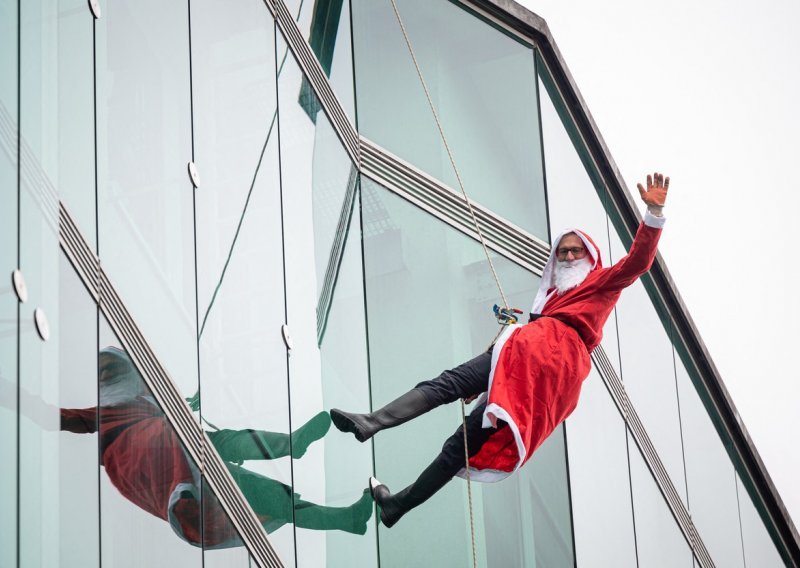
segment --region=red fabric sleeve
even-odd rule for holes
[[[63,431],[68,431],[76,433],[93,433],[97,431],[97,411],[96,407],[84,409],[60,409],[61,423],[60,429]]]
[[[621,290],[629,286],[650,269],[657,253],[657,245],[662,233],[661,229],[651,227],[641,223],[638,229],[631,247],[627,255],[607,270],[603,277],[606,281],[602,283],[603,287],[612,290]]]

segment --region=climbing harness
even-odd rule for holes
[[[505,326],[515,323],[519,320],[515,314],[522,314],[521,310],[510,308],[497,273],[494,266],[486,243],[471,202],[467,195],[461,176],[432,99],[395,0],[390,0],[402,33],[424,91],[426,98],[458,183],[477,235],[481,244],[496,285],[502,299],[503,307],[494,306],[493,311],[501,327],[491,344],[493,345]],[[461,402],[465,455],[465,468],[468,494],[472,548],[473,566],[477,567],[476,545],[470,471],[466,421],[465,403],[462,398]]]

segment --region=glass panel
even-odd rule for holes
[[[676,360],[676,367],[680,407],[681,427],[686,434],[683,438],[685,455],[689,510],[693,521],[716,565],[730,567],[743,566],[741,543],[741,530],[738,512],[734,468],[720,439],[682,361]]]
[[[350,119],[355,120],[355,105],[351,32],[350,4],[349,0],[286,0],[285,4],[295,19],[303,35],[308,41],[329,81],[336,96]],[[313,120],[320,111],[319,103],[313,98],[309,83],[304,80],[299,93],[299,100]]]
[[[628,451],[625,425],[598,372],[593,368],[583,386],[580,403],[566,424],[576,554],[578,566],[607,566],[624,567],[637,565],[628,462]]]
[[[369,445],[359,444],[337,432],[314,444],[330,427],[330,417],[322,411],[333,406],[351,407],[369,402],[360,231],[355,205],[357,197],[357,173],[327,119],[321,113],[313,124],[296,95],[304,80],[294,58],[288,56],[278,84],[283,207],[286,255],[287,320],[293,344],[289,359],[291,396],[292,442],[295,453],[306,452],[294,465],[295,513],[298,565],[374,565],[377,559],[374,522],[369,522],[374,509],[370,496],[364,493],[373,464]],[[286,46],[279,35],[277,53],[282,53]]]
[[[165,417],[105,319],[101,319],[98,364],[99,398],[99,414],[96,406],[74,411],[76,419],[98,419],[103,466],[100,475],[102,564],[109,566],[198,567],[202,565],[200,519],[201,492],[199,471]]]
[[[756,567],[779,567],[787,565],[782,559],[746,489],[737,474],[736,480],[745,561],[745,566]]]
[[[0,529],[0,565],[5,566],[17,565],[17,510],[16,506],[17,486],[17,351],[18,301],[11,286],[10,273],[18,267],[17,247],[18,239],[17,126],[18,122],[17,107],[18,76],[17,57],[17,30],[18,20],[16,0],[0,0],[0,270],[6,280],[0,287],[0,446],[3,450],[3,458],[0,462]]]
[[[430,2],[426,0],[402,0],[397,3],[469,197],[544,240],[548,236],[537,103],[537,88],[533,49],[522,44],[453,2]],[[354,0],[352,4],[358,123],[360,133],[459,191],[457,181],[390,2]]]
[[[620,356],[622,363],[622,377],[628,394],[649,436],[682,500],[686,503],[686,485],[675,373],[670,336],[664,329],[661,312],[650,300],[640,279],[624,291],[617,305],[617,318],[619,329]]]
[[[98,144],[99,240],[103,266],[140,328],[182,392],[189,397],[198,390],[197,364],[193,197],[186,166],[192,157],[190,112],[189,51],[187,4],[147,0],[134,3],[116,2],[103,5],[103,17],[97,21]]]
[[[214,492],[203,477],[202,481],[203,515],[203,568],[223,568],[234,567],[251,568],[251,558],[246,548],[242,545],[238,534]],[[285,563],[285,558],[281,557]]]
[[[681,566],[690,567],[694,565],[691,550],[637,448],[633,440],[629,435],[631,484],[636,534],[638,566],[672,568]]]
[[[51,7],[28,3],[21,7],[21,69],[31,70],[20,77],[20,168],[21,172],[20,215],[20,266],[26,281],[29,299],[20,309],[19,380],[20,395],[19,448],[19,559],[21,565],[58,565],[60,546],[60,516],[49,512],[46,506],[59,502],[59,437],[58,433],[59,359],[57,330],[59,318],[59,256],[57,226],[58,197],[51,177],[58,154],[54,138],[57,134],[53,112],[54,103],[47,66],[53,45],[52,26],[55,20]],[[53,337],[47,342],[40,340],[34,325],[34,312],[37,308],[45,314]]]
[[[486,350],[496,331],[490,307],[500,299],[480,245],[367,179],[363,181],[363,217],[373,408],[378,408],[422,381]],[[511,479],[496,485],[473,484],[479,562],[485,566],[498,546],[514,546],[513,563],[532,564],[552,557],[571,564],[571,537],[566,490],[566,469],[561,430],[556,431],[527,467]],[[392,530],[380,529],[380,560],[391,566],[399,558],[409,565],[465,565],[472,561],[466,484],[456,479],[419,508],[412,510]],[[387,430],[374,439],[377,478],[398,491],[407,485],[427,466],[462,419],[457,403],[431,412],[395,429]],[[535,276],[497,255],[493,259],[511,305],[528,305],[539,285]],[[504,541],[497,533],[500,525],[507,529],[509,517],[519,519],[520,532]]]
[[[264,515],[271,542],[285,564],[294,563],[294,536],[291,520],[291,464],[288,456],[289,417],[286,350],[279,331],[285,321],[281,197],[279,176],[274,24],[263,4],[255,0],[232,10],[222,3],[206,1],[192,4],[192,34],[196,161],[203,174],[202,189],[196,192],[198,289],[200,328],[199,340],[202,396],[193,400],[214,443],[257,512]],[[205,558],[227,557],[216,553]]]
[[[64,421],[65,411],[61,411],[61,433],[57,440],[58,468],[54,474],[58,479],[58,517],[60,532],[59,557],[61,566],[97,566],[100,562],[98,441],[96,421],[84,422],[76,435],[69,431]],[[58,394],[52,398],[61,409],[80,408],[97,405],[97,307],[63,253],[60,258],[58,350],[59,348],[59,375]],[[47,510],[54,513],[48,504]]]

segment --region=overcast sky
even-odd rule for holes
[[[669,219],[660,247],[664,259],[753,440],[796,525],[800,524],[800,378],[796,357],[800,350],[800,276],[794,231],[800,206],[800,69],[799,1],[767,0],[758,4],[717,0],[657,2],[652,0],[569,0],[517,0],[544,18],[630,190],[650,171],[663,171],[672,177],[666,214]]]

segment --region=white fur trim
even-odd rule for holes
[[[482,395],[479,399],[478,404],[483,403],[488,397],[488,392],[491,392],[496,365],[503,347],[510,336],[514,331],[522,326],[522,324],[513,324],[508,326],[503,331],[493,346],[490,371],[487,392]],[[482,427],[487,428],[492,427],[491,423],[484,412]]]
[[[656,216],[651,214],[649,210],[646,210],[643,221],[646,226],[653,228],[662,229],[666,221],[666,216]]]
[[[492,483],[500,481],[510,476],[512,472],[506,472],[498,470],[492,470],[488,469],[484,470],[477,470],[470,467],[470,480],[479,482]],[[455,475],[466,480],[466,468],[463,468]]]

